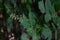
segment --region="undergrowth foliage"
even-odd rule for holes
[[[53,34],[52,33],[54,30],[55,35],[54,39],[55,38],[54,40],[58,40],[57,37],[57,30],[60,29],[60,17],[58,16],[57,15],[54,7],[54,3],[51,2],[51,0],[8,0],[4,1],[4,0],[0,3],[0,14],[2,14],[4,18],[5,24],[5,26],[1,26],[0,24],[1,28],[0,29],[3,28],[3,32],[1,32],[0,31],[1,38],[0,36],[0,40],[4,40],[1,34],[3,34],[4,32],[4,34],[6,38],[4,39],[9,40],[7,39],[8,33],[12,32],[13,34],[14,32],[15,38],[17,40],[44,40],[42,39],[47,40],[52,40],[53,35],[52,37]],[[5,13],[3,13],[4,11],[5,9]],[[4,29],[6,26],[6,30]]]

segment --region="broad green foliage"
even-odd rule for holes
[[[52,40],[52,31],[55,30],[55,38],[56,38],[56,40],[57,40],[57,30],[60,29],[60,17],[59,17],[56,15],[56,11],[55,11],[54,5],[56,6],[58,4],[59,5],[60,3],[58,3],[56,4],[56,2],[53,3],[50,0],[45,0],[45,3],[44,3],[44,0],[34,0],[32,1],[32,0],[21,0],[21,3],[17,3],[17,0],[9,0],[9,1],[5,1],[3,5],[2,4],[0,4],[0,13],[2,13],[3,5],[4,5],[5,8],[6,10],[7,15],[8,14],[8,17],[6,21],[7,26],[6,24],[7,28],[10,28],[10,29],[13,28],[13,22],[14,22],[14,19],[16,21],[18,20],[18,24],[20,22],[20,25],[19,26],[22,27],[23,26],[24,29],[26,29],[27,32],[27,34],[23,32],[22,32],[21,40],[29,40],[29,37],[32,37],[32,40],[38,40],[41,39],[41,35],[43,35],[45,40],[47,39],[47,40]],[[38,4],[38,8],[36,8],[36,10],[34,8],[33,9],[31,5],[33,4],[33,5],[35,5],[35,1],[37,1],[37,4]],[[59,8],[58,6],[57,8]],[[36,10],[38,10],[37,12]],[[42,12],[40,13],[40,11]],[[28,15],[27,17],[26,15]],[[38,15],[40,15],[39,17]],[[51,21],[51,23],[49,23]],[[21,24],[22,26],[20,26]],[[25,31],[22,29],[23,31]],[[50,30],[53,29],[53,30]],[[12,3],[10,4],[10,3]],[[12,6],[12,5],[14,5]],[[25,10],[25,9],[27,9]],[[25,11],[27,11],[25,12]],[[22,31],[20,30],[20,31]],[[55,4],[54,3],[55,3]],[[56,4],[56,5],[55,4]],[[2,6],[1,6],[2,5]],[[35,11],[36,11],[36,12]],[[37,14],[37,15],[36,15]],[[52,21],[51,20],[52,20]],[[28,35],[27,35],[28,34]]]
[[[25,23],[23,26],[26,25],[26,28],[28,32],[30,35],[34,35],[32,37],[33,40],[38,40],[40,36],[37,35],[40,35],[40,32],[42,32],[42,34],[45,37],[45,39],[51,40],[52,39],[52,31],[50,29],[48,25],[44,25],[44,27],[41,26],[41,24],[37,24],[37,21],[35,20],[38,17],[31,11],[31,9],[28,4],[28,10],[29,10],[29,13],[28,14],[29,14],[29,19],[26,20],[26,17],[23,15],[24,17],[23,17],[24,19],[23,20],[25,20],[25,21],[22,22],[22,23]],[[60,22],[56,20],[59,20],[59,18],[57,17],[56,12],[55,12],[54,5],[51,4],[50,0],[46,0],[46,2],[45,2],[45,7],[43,1],[39,1],[38,5],[39,4],[39,8],[41,10],[42,13],[46,13],[44,18],[46,23],[48,23],[49,24],[49,22],[50,20],[53,20],[52,24],[54,22],[55,23],[56,22],[56,24],[59,24]],[[52,26],[53,26],[54,29],[56,29],[54,23]],[[42,16],[40,18],[42,18]],[[38,18],[37,20],[39,20]],[[38,28],[38,30],[36,30]],[[36,33],[38,31],[38,33]],[[29,20],[27,21],[27,20]],[[33,27],[35,27],[33,28]],[[53,18],[53,19],[52,19]],[[42,19],[43,20],[43,19]],[[59,23],[58,23],[59,22]],[[29,26],[28,25],[29,25]],[[54,25],[54,26],[53,25]],[[37,27],[36,26],[37,26]],[[36,28],[35,28],[36,27]],[[42,28],[41,27],[42,27]],[[42,31],[41,31],[42,30]],[[56,32],[55,32],[56,33]],[[57,38],[57,37],[56,37]],[[37,38],[37,39],[36,38]]]

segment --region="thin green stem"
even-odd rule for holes
[[[55,40],[57,40],[57,30],[55,30]]]

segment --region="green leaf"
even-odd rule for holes
[[[29,19],[36,19],[36,15],[32,12],[29,12]]]
[[[59,30],[60,26],[60,18],[59,17],[55,17],[54,19],[53,17],[53,21],[58,27]]]
[[[44,12],[45,14],[45,10],[43,1],[40,1],[38,2],[39,8],[43,14]]]
[[[45,22],[49,22],[50,19],[51,21],[51,16],[49,12],[47,12],[45,16]]]
[[[11,5],[8,3],[4,3],[4,5],[6,9],[8,14],[12,14],[13,12],[12,8],[11,10]]]
[[[34,31],[33,29],[32,34],[33,32],[32,39],[33,40],[39,40],[40,36],[40,35],[37,34],[35,29]]]
[[[21,40],[29,40],[28,36],[26,35],[28,34],[22,33]]]
[[[48,40],[51,40],[52,38],[52,33],[50,29],[49,29],[47,25],[46,24],[44,28],[43,26],[42,32],[42,36],[43,34],[46,40],[48,37]]]
[[[54,14],[55,16],[55,10],[54,5],[53,3],[52,5],[50,0],[46,0],[45,4],[46,10],[47,10],[51,12],[51,14]]]
[[[56,16],[55,7],[54,9],[54,5],[55,4],[51,5],[50,12]]]
[[[31,26],[35,25],[36,21],[35,18],[36,20],[36,16],[33,12],[29,12],[29,21],[31,25]]]
[[[45,5],[47,9],[48,7],[48,10],[50,10],[52,5],[51,6],[51,1],[50,0],[46,0]]]
[[[33,34],[33,28],[32,27],[28,27],[26,28],[29,35],[32,36]]]
[[[29,21],[25,15],[23,13],[22,17],[20,17],[19,23],[20,21],[22,25],[26,28],[30,26]]]

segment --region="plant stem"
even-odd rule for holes
[[[55,40],[57,40],[57,30],[55,30]]]

